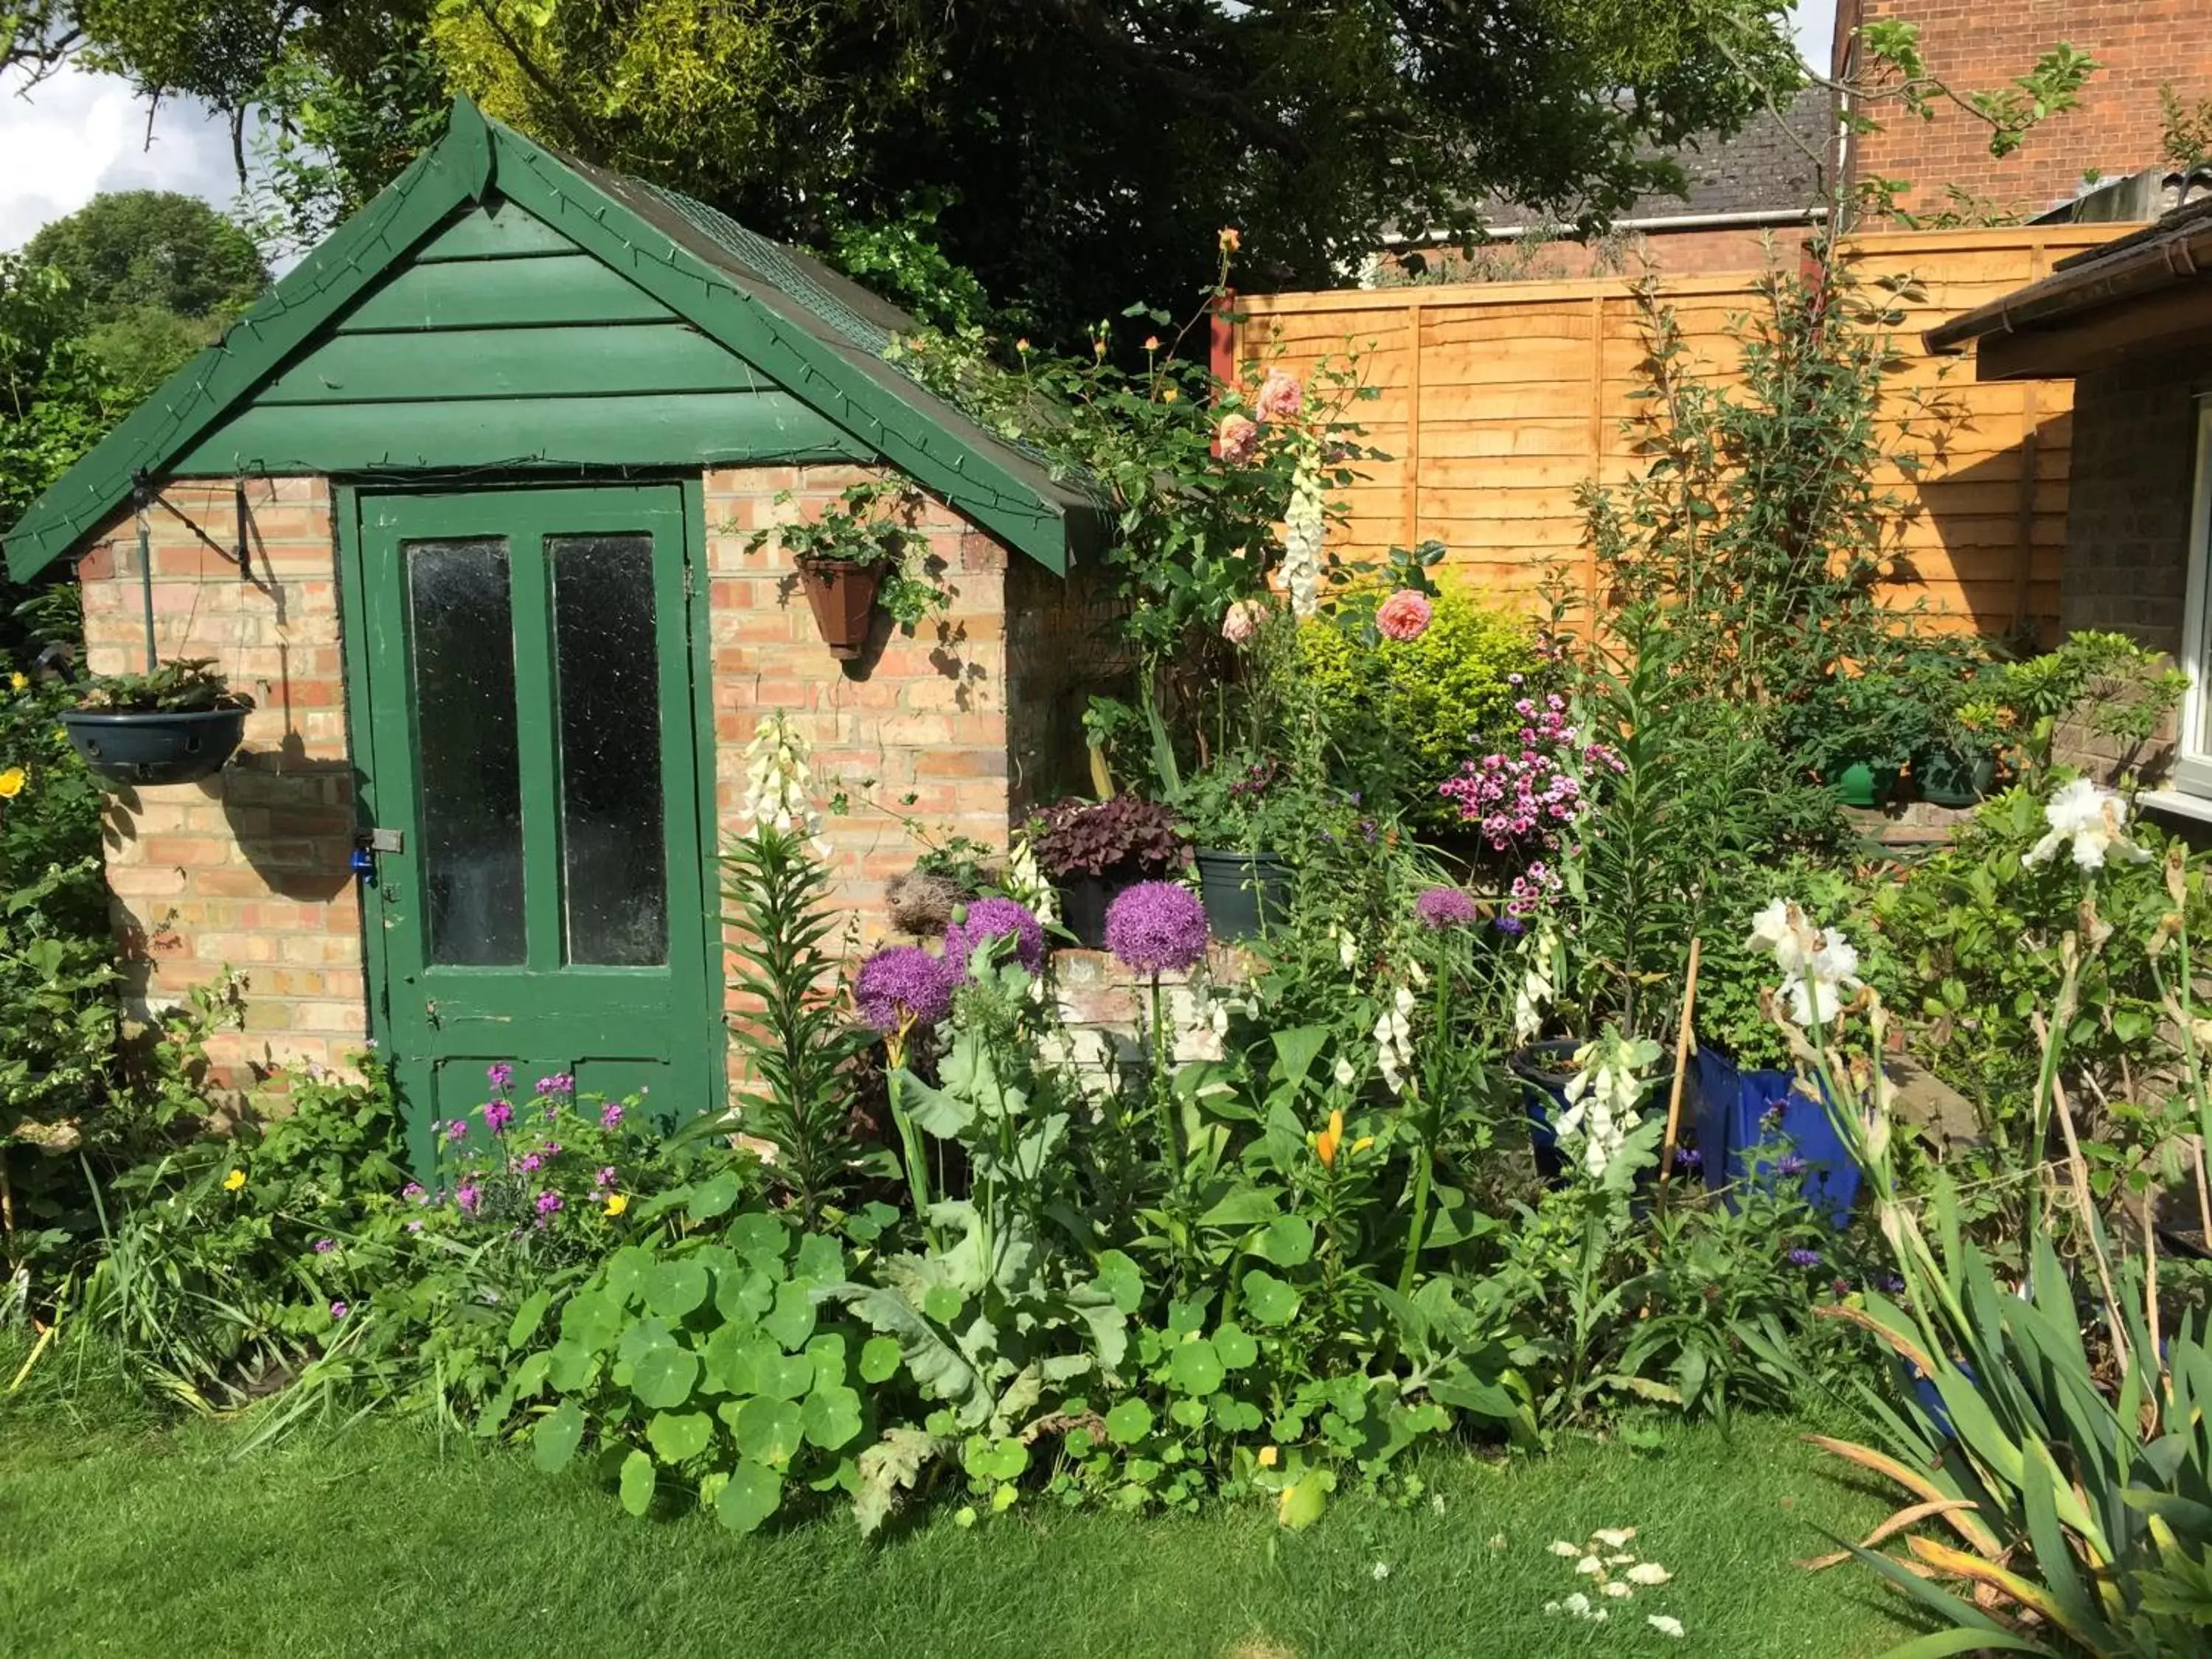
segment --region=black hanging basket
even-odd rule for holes
[[[192,711],[122,712],[75,710],[63,714],[61,721],[75,749],[95,774],[118,781],[153,785],[191,782],[212,775],[223,766],[240,744],[246,708]]]

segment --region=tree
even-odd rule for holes
[[[493,114],[568,152],[696,193],[772,234],[826,244],[842,228],[935,211],[940,249],[1044,332],[1068,338],[1138,298],[1177,301],[1208,280],[1218,228],[1240,227],[1253,272],[1273,284],[1334,281],[1395,222],[1472,230],[1480,195],[1501,190],[1576,223],[1594,223],[1680,175],[1652,155],[1699,131],[1731,130],[1757,107],[1762,85],[1794,88],[1800,75],[1778,0],[409,0],[373,8],[324,0],[84,0],[78,11],[92,55],[153,91],[191,93],[233,112],[258,108],[275,123],[277,184],[310,218],[314,190],[349,205],[389,178],[445,94],[469,92]]]
[[[218,319],[250,302],[270,280],[266,266],[250,239],[203,199],[171,191],[131,191],[99,194],[82,209],[43,227],[24,247],[28,262],[59,270],[91,323],[109,323],[149,308],[191,320]]]

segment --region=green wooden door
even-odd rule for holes
[[[363,893],[379,1032],[406,1110],[416,1163],[428,1167],[433,1125],[482,1107],[489,1065],[511,1061],[521,1091],[538,1077],[567,1071],[581,1091],[617,1095],[646,1086],[656,1115],[672,1119],[711,1104],[720,1064],[719,975],[714,971],[693,678],[684,490],[670,486],[470,489],[446,494],[358,495],[359,613],[347,630],[364,674],[368,720],[356,724],[366,808],[380,832],[375,886]]]

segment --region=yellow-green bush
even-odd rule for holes
[[[1536,661],[1532,631],[1526,618],[1484,608],[1462,593],[1446,588],[1435,601],[1433,620],[1419,638],[1406,643],[1383,639],[1371,646],[1328,620],[1311,621],[1300,632],[1300,661],[1318,697],[1348,776],[1383,787],[1416,822],[1439,826],[1456,820],[1450,805],[1438,797],[1436,788],[1469,757],[1501,745],[1518,726],[1511,708],[1519,693],[1506,677],[1532,672]]]

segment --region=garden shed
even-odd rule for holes
[[[1106,528],[1092,501],[885,362],[885,345],[909,320],[833,272],[690,199],[549,152],[459,102],[443,138],[54,485],[5,539],[16,580],[75,561],[94,671],[205,657],[257,700],[235,757],[204,781],[118,787],[109,814],[108,875],[133,988],[159,1008],[234,968],[246,975],[243,1037],[226,1036],[219,1064],[340,1063],[370,1038],[381,1045],[416,1126],[480,1102],[485,1065],[503,1059],[615,1096],[647,1085],[672,1111],[711,1103],[725,1091],[716,846],[741,823],[745,746],[765,711],[787,710],[838,802],[824,830],[840,898],[869,920],[884,878],[912,862],[914,823],[1003,845],[1011,820],[1082,762],[1079,712],[1107,633],[1084,567]],[[832,657],[773,530],[878,477],[911,483],[945,609],[908,637],[881,613],[850,660]]]
[[[2185,204],[2154,224],[2060,261],[2048,277],[2003,295],[1928,331],[1930,351],[1972,350],[1978,380],[2074,380],[2073,444],[2058,611],[2062,629],[2118,631],[2172,657],[2191,678],[2179,720],[2148,760],[2167,786],[2142,796],[2143,803],[2188,819],[2212,822],[2212,571],[2207,568],[2212,534],[2212,200]]]

